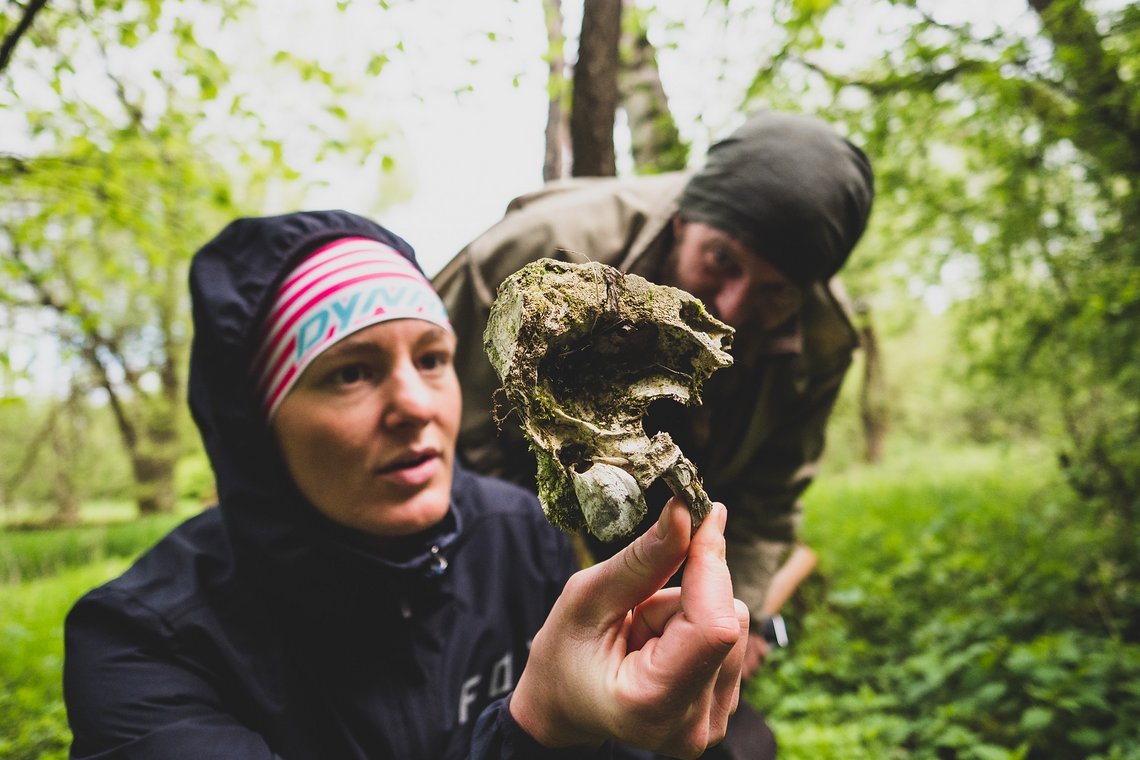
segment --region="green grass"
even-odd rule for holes
[[[98,499],[84,503],[82,507],[82,520],[86,523],[101,523],[133,520],[137,515],[137,504],[127,499]],[[0,514],[0,527],[20,526],[50,523],[55,511],[54,505],[47,503],[32,503],[23,502],[7,506]]]
[[[188,507],[176,514],[89,524],[67,528],[0,530],[0,585],[16,583],[52,575],[63,570],[115,557],[132,557],[153,544],[192,512],[192,508]],[[85,520],[90,518],[85,510]]]
[[[189,504],[177,514],[126,520],[119,504],[96,504],[84,509],[84,519],[120,518],[115,522],[102,522],[68,528],[0,530],[0,685],[0,758],[7,760],[49,760],[66,758],[71,737],[62,700],[63,620],[69,608],[84,592],[120,574],[140,554],[195,510]]]
[[[77,568],[68,569],[50,578],[43,578],[15,585],[0,586],[0,684],[0,756],[8,760],[53,760],[66,758],[70,737],[62,697],[61,674],[63,653],[62,620],[75,600],[86,591],[122,572],[129,562],[121,558],[101,561]]]
[[[807,495],[803,536],[820,555],[820,566],[786,610],[793,646],[772,655],[761,677],[749,684],[747,696],[767,714],[781,744],[781,760],[1014,759],[1140,760],[1140,602],[1136,564],[1111,559],[1104,550],[1117,527],[1094,519],[1060,482],[1048,451],[1022,446],[960,449],[914,449],[896,454],[888,464],[824,472]],[[0,533],[0,662],[0,758],[63,758],[69,738],[60,693],[63,616],[80,593],[115,575],[182,517],[64,530]]]
[[[804,537],[820,554],[820,566],[788,611],[795,644],[771,659],[763,677],[750,685],[749,696],[768,715],[780,739],[782,760],[833,758],[1138,758],[1140,749],[1140,651],[1132,627],[1140,612],[1134,569],[1113,564],[1099,548],[1110,544],[1113,525],[1093,522],[1060,482],[1048,453],[1029,448],[916,451],[880,467],[865,467],[824,475],[807,495]]]

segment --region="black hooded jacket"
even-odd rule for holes
[[[190,369],[190,405],[216,476],[220,506],[186,521],[136,562],[123,576],[85,595],[66,619],[64,693],[73,735],[73,758],[397,758],[548,756],[514,725],[503,706],[525,663],[529,644],[576,564],[567,539],[547,523],[534,497],[520,488],[456,469],[449,513],[439,525],[379,552],[321,516],[296,490],[274,445],[246,370],[261,322],[284,275],[317,246],[343,236],[363,236],[383,241],[415,261],[409,246],[386,230],[347,212],[328,211],[235,221],[196,254],[190,270],[195,330]]]

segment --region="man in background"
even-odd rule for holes
[[[712,314],[736,328],[733,365],[714,374],[704,385],[702,405],[690,408],[658,401],[644,421],[649,434],[664,429],[697,467],[709,496],[728,505],[727,556],[736,594],[759,616],[772,577],[795,542],[801,515],[800,496],[813,478],[823,449],[826,424],[858,340],[833,277],[840,270],[865,229],[873,199],[873,174],[866,155],[823,121],[802,115],[765,111],[752,114],[739,129],[710,148],[705,166],[698,171],[626,178],[588,178],[558,181],[511,202],[504,218],[459,253],[434,279],[459,335],[457,366],[463,381],[463,414],[459,440],[460,458],[470,468],[534,487],[535,463],[519,428],[509,417],[499,431],[492,404],[499,381],[483,350],[483,333],[498,284],[522,266],[544,257],[576,262],[598,261],[657,283],[681,288],[700,298]],[[768,650],[754,621],[748,661],[758,668]],[[594,560],[619,549],[589,540]]]

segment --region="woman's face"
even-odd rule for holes
[[[420,532],[442,519],[448,510],[454,458],[461,407],[460,389],[453,363],[456,344],[455,334],[425,320],[397,319],[366,327],[333,345],[312,361],[277,409],[271,424],[286,464],[302,494],[324,515],[339,524],[376,536],[399,536]]]

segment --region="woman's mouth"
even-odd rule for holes
[[[436,451],[422,451],[408,454],[380,467],[375,470],[376,475],[389,482],[396,484],[409,486],[422,485],[435,476],[442,464],[442,459]]]

